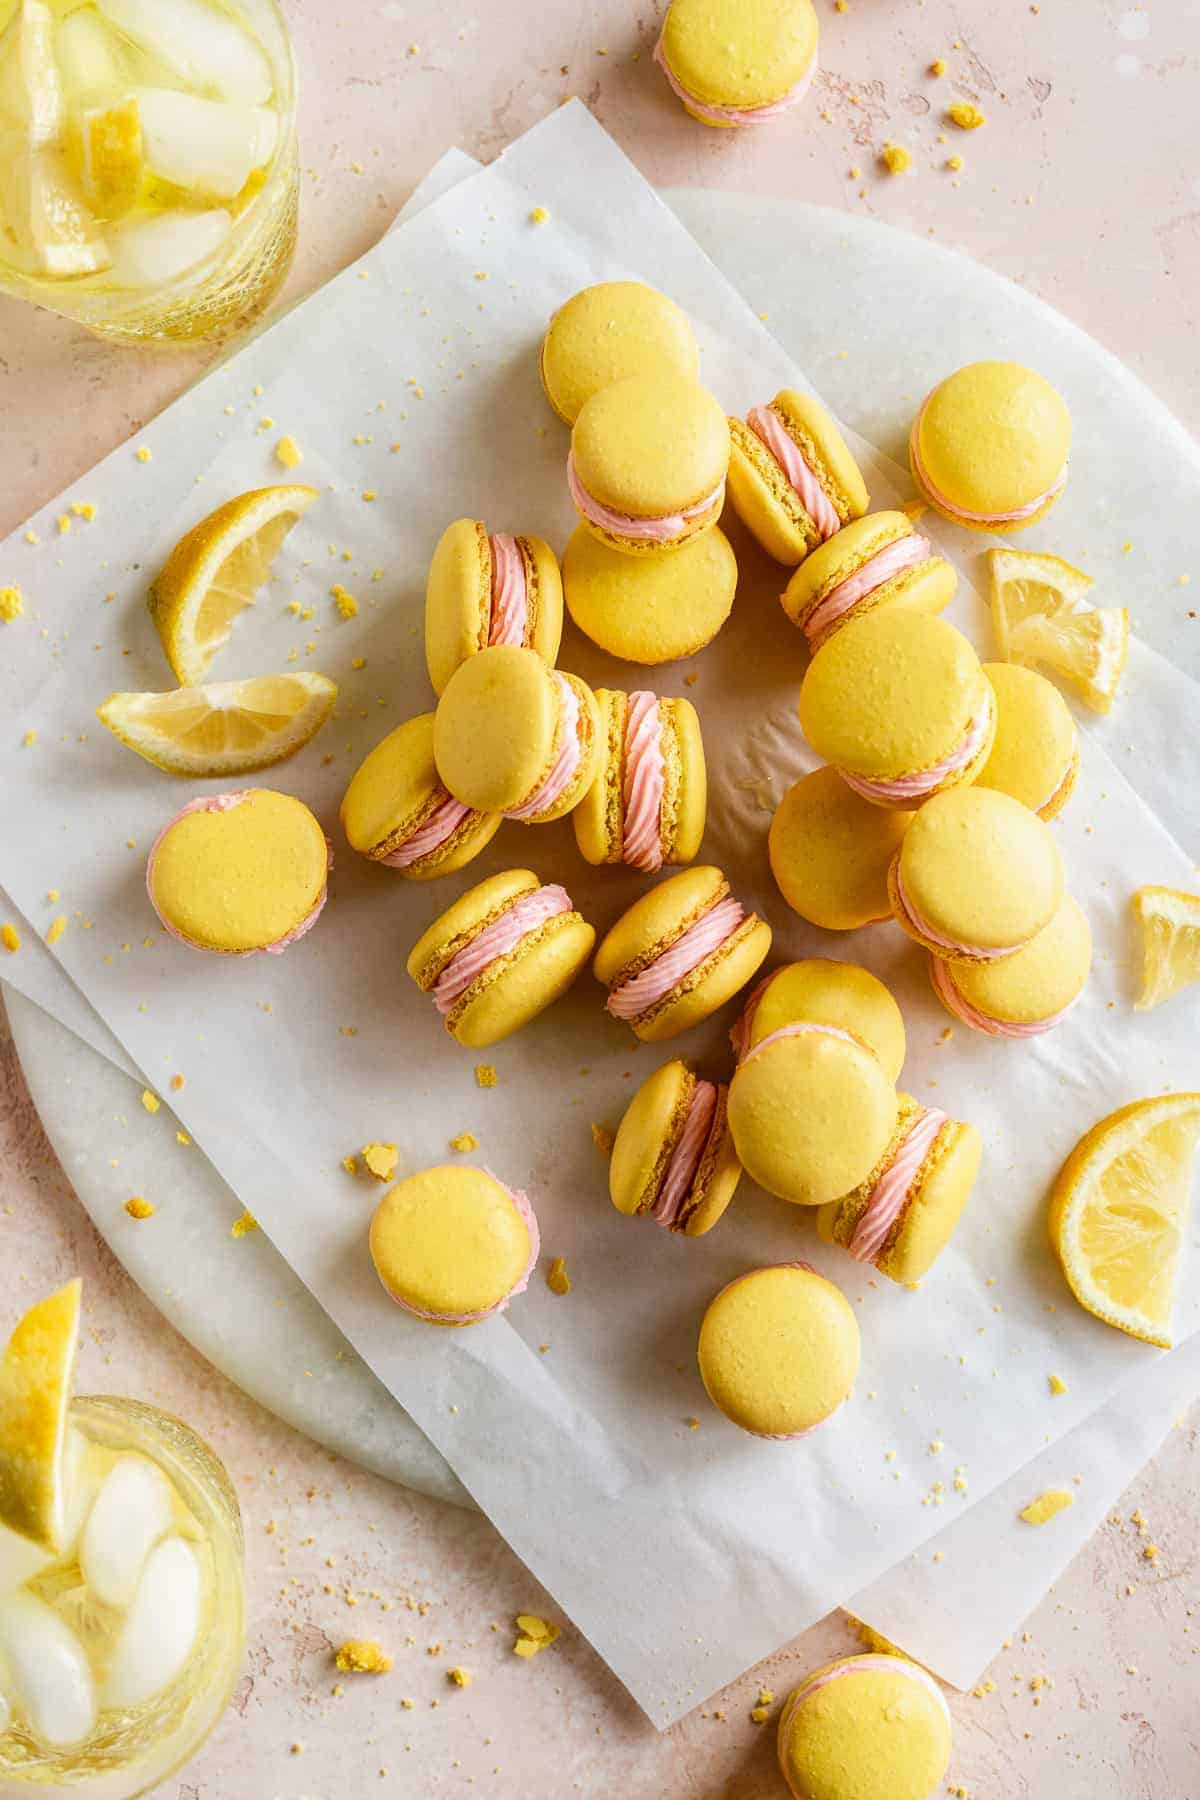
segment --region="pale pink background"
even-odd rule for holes
[[[438,5],[291,0],[301,73],[304,180],[301,248],[289,291],[298,297],[372,243],[437,155],[454,142],[485,160],[570,93],[582,95],[652,181],[792,195],[873,215],[969,251],[1052,302],[1123,357],[1195,431],[1200,425],[1200,168],[1194,155],[1200,40],[1199,0],[1162,0],[1137,8],[1086,0],[957,4],[949,0],[820,0],[823,74],[798,124],[758,136],[703,132],[667,100],[649,60],[661,7],[506,0],[451,18]],[[512,1614],[555,1609],[482,1519],[396,1490],[314,1449],[234,1391],[167,1328],[99,1242],[44,1140],[6,1037],[0,1052],[0,1324],[71,1272],[88,1284],[82,1386],[138,1394],[183,1413],[217,1444],[237,1480],[248,1524],[251,1626],[247,1670],[233,1709],[192,1767],[161,1791],[176,1800],[326,1800],[363,1794],[622,1797],[626,1800],[763,1800],[780,1794],[770,1729],[749,1722],[760,1680],[780,1694],[806,1669],[852,1643],[845,1620],[833,1617],[661,1738],[573,1632],[530,1664],[510,1655]],[[981,1800],[1181,1800],[1197,1791],[1197,1423],[1193,1410],[1102,1531],[992,1669],[996,1692],[953,1700],[957,1739],[950,1780]],[[202,356],[143,356],[108,349],[62,322],[0,299],[0,537],[160,409],[204,365]],[[396,1655],[396,1671],[382,1679],[346,1678],[337,1697],[330,1649],[348,1635],[378,1636]],[[985,129],[938,145],[939,109],[951,97],[976,99],[989,117]],[[914,172],[898,179],[879,172],[875,152],[889,138],[914,150]],[[1148,1565],[1127,1515],[1140,1504],[1162,1554]],[[466,1693],[450,1687],[444,1671],[459,1662],[475,1674]],[[941,162],[956,150],[967,159],[957,189]],[[951,72],[939,83],[924,71],[941,54]]]

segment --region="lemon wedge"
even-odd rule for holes
[[[1128,656],[1129,618],[1125,608],[1094,608],[1085,601],[1093,579],[1055,555],[1006,549],[989,550],[992,618],[1000,655],[1006,661],[1047,668],[1069,682],[1092,711],[1109,712]]]
[[[1173,1288],[1182,1235],[1189,1211],[1193,1156],[1200,1133],[1200,1092],[1161,1096],[1131,1103],[1094,1125],[1069,1155],[1051,1190],[1049,1226],[1051,1241],[1076,1299],[1095,1317],[1144,1341],[1170,1349]]]
[[[15,1327],[0,1365],[0,1524],[54,1554],[61,1548],[65,1526],[64,1453],[79,1326],[81,1283],[77,1278],[30,1309]]]
[[[149,607],[170,665],[181,685],[201,683],[215,655],[229,639],[236,617],[254,601],[287,534],[317,497],[316,488],[295,484],[252,490],[228,501],[196,525],[177,544],[150,590]]]
[[[236,775],[264,769],[293,755],[311,740],[328,719],[338,696],[334,682],[317,673],[287,673],[238,681],[179,688],[166,693],[114,693],[99,707],[97,716],[122,743],[149,762],[171,774],[195,777]]]
[[[116,220],[130,210],[139,197],[144,171],[144,156],[140,113],[137,98],[130,96],[116,103],[85,109],[80,120],[80,161],[83,191],[95,214],[103,220]]]
[[[1135,1003],[1135,1010],[1148,1011],[1200,979],[1200,896],[1160,886],[1146,885],[1133,895],[1133,913],[1142,930],[1143,966],[1142,989]]]

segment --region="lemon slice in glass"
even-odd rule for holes
[[[1200,896],[1160,886],[1148,885],[1137,890],[1132,901],[1134,915],[1141,927],[1143,956],[1142,989],[1135,1003],[1136,1010],[1150,1010],[1200,979]]]
[[[990,565],[992,618],[1000,655],[1005,661],[1046,668],[1069,682],[1092,711],[1109,712],[1128,654],[1129,618],[1125,608],[1094,608],[1085,601],[1093,579],[1055,555],[994,548],[987,553]]]
[[[253,490],[231,499],[193,527],[176,545],[150,590],[149,607],[170,665],[181,685],[201,683],[216,654],[229,639],[236,617],[254,601],[287,534],[317,497],[317,489],[294,483]]]
[[[14,1329],[0,1366],[0,1524],[54,1554],[61,1548],[65,1525],[64,1452],[79,1325],[81,1282],[75,1279],[30,1309]]]
[[[98,717],[123,744],[156,766],[172,774],[195,777],[238,775],[264,769],[293,755],[313,738],[332,713],[338,691],[334,682],[317,673],[288,673],[184,688],[165,693],[115,693],[98,708]]]
[[[129,96],[112,104],[85,109],[80,118],[80,162],[83,192],[96,215],[103,220],[116,220],[130,210],[139,198],[145,165],[140,114],[137,98]]]
[[[1051,1190],[1050,1237],[1072,1291],[1082,1306],[1106,1323],[1150,1343],[1170,1349],[1174,1282],[1183,1232],[1189,1213],[1193,1158],[1200,1131],[1200,1093],[1182,1093],[1134,1102],[1095,1124],[1069,1155]]]

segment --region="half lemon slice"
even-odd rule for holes
[[[97,216],[107,221],[119,218],[131,209],[139,197],[144,173],[143,139],[138,101],[133,95],[121,101],[84,110],[80,122],[80,159],[83,191]]]
[[[194,777],[223,776],[260,771],[293,755],[311,740],[329,718],[338,696],[334,682],[317,673],[287,673],[238,681],[179,688],[166,693],[114,693],[98,709],[97,716],[122,743],[149,762],[171,774]]]
[[[1200,896],[1160,886],[1146,885],[1135,892],[1132,903],[1134,915],[1141,927],[1143,956],[1142,989],[1135,1003],[1135,1010],[1150,1010],[1200,979]]]
[[[998,648],[1003,661],[1047,668],[1069,682],[1093,711],[1109,712],[1128,656],[1129,620],[1126,608],[1095,608],[1085,602],[1093,579],[1055,555],[993,548],[987,552],[991,575],[991,607]]]
[[[64,1451],[78,1337],[82,1283],[77,1278],[30,1309],[14,1329],[0,1366],[0,1524],[53,1554],[61,1548],[65,1527]]]

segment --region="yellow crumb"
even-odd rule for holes
[[[834,0],[834,10],[840,13],[846,13],[849,9],[849,0]]]
[[[896,174],[909,170],[912,164],[912,153],[904,146],[891,142],[886,142],[881,150],[880,158],[890,174]]]
[[[59,891],[55,887],[48,890],[46,897],[49,902],[56,902],[59,898]]]
[[[175,1135],[177,1143],[184,1147],[191,1147],[193,1141],[188,1134],[181,1130],[177,1130]]]
[[[497,1075],[495,1066],[488,1064],[477,1064],[474,1071],[476,1084],[480,1089],[494,1088],[497,1084]]]
[[[31,545],[38,545],[41,541],[39,534],[34,529],[30,528],[24,532],[24,541]]]
[[[334,584],[330,591],[335,601],[337,609],[343,619],[349,619],[355,617],[358,612],[358,604],[356,598],[340,584]]]
[[[294,468],[303,462],[303,453],[293,437],[286,435],[278,441],[275,450],[275,455],[278,462],[286,468]]]
[[[170,1085],[173,1091],[178,1091],[182,1090],[185,1084],[185,1078],[181,1073],[177,1073],[171,1077]]]
[[[749,1718],[757,1725],[765,1724],[770,1716],[770,1707],[761,1703],[750,1710]]]
[[[685,1422],[687,1426],[690,1430],[696,1430],[700,1428],[700,1420],[696,1417],[688,1417]]]
[[[67,928],[67,918],[61,914],[52,921],[45,935],[45,940],[48,945],[54,945],[60,940]]]
[[[903,1650],[872,1627],[852,1614],[847,1615],[864,1648],[872,1654],[890,1655],[911,1661]]]
[[[694,686],[697,682],[699,678],[698,672],[691,672],[685,678],[685,685]]]
[[[534,1615],[516,1615],[515,1622],[520,1635],[514,1643],[513,1648],[515,1654],[525,1658],[531,1658],[554,1643],[560,1637],[560,1629],[558,1625]]]
[[[564,1296],[571,1291],[572,1284],[566,1268],[565,1259],[557,1256],[551,1262],[546,1273],[546,1283],[551,1292],[559,1296]]]
[[[124,1209],[129,1216],[136,1220],[144,1220],[153,1216],[156,1210],[153,1204],[141,1196],[135,1196],[126,1201]]]
[[[136,450],[135,454],[138,461],[144,464],[149,462],[152,458],[152,452],[147,446],[141,446]]]
[[[848,173],[848,177],[853,180],[860,179],[862,172],[860,166],[854,165],[849,168]]]
[[[72,502],[70,509],[72,514],[89,522],[95,519],[97,511],[96,505],[89,502]]]
[[[56,522],[58,535],[66,535],[72,530],[72,524],[71,519],[68,514],[64,513],[59,515]]]
[[[155,1114],[160,1108],[161,1102],[150,1090],[144,1089],[141,1096],[141,1104],[148,1113]]]
[[[258,1228],[258,1222],[250,1212],[246,1209],[231,1227],[231,1236],[236,1239],[240,1239]]]
[[[23,592],[18,585],[0,586],[0,620],[11,622],[22,615],[24,610]]]
[[[342,1158],[341,1165],[345,1172],[356,1177],[359,1172],[357,1157],[353,1153],[349,1153]]]
[[[955,102],[946,109],[946,115],[955,125],[964,130],[974,130],[985,124],[985,115],[979,107],[969,102]]]
[[[336,1668],[343,1673],[369,1673],[373,1674],[390,1672],[394,1666],[394,1658],[373,1640],[346,1640],[336,1653]]]
[[[590,1128],[594,1146],[600,1154],[610,1158],[615,1140],[615,1134],[607,1125],[593,1121]]]
[[[946,159],[945,167],[956,172],[961,170],[964,166],[964,160],[962,156],[956,154]]]
[[[1048,1490],[1031,1502],[1020,1514],[1022,1520],[1032,1525],[1039,1526],[1047,1522],[1074,1503],[1074,1495],[1068,1490]]]
[[[548,211],[543,205],[538,205],[532,209],[529,215],[529,221],[535,225],[539,225],[547,222],[550,216]]]
[[[929,66],[928,73],[934,77],[941,77],[946,73],[947,67],[945,60],[939,57],[933,60]]]
[[[1053,1374],[1048,1377],[1049,1390],[1051,1395],[1056,1397],[1066,1394],[1068,1391],[1067,1384],[1058,1376]]]
[[[369,503],[375,501],[377,497],[377,490],[367,489],[363,491],[362,497],[364,501]]]
[[[1145,1560],[1152,1562],[1156,1560],[1160,1553],[1158,1546],[1152,1543],[1145,1546],[1141,1554]]]
[[[489,273],[486,271],[477,271],[474,276],[474,280],[481,282],[489,279]]]
[[[449,1147],[452,1151],[464,1153],[478,1149],[478,1140],[472,1132],[464,1131],[450,1140]]]
[[[389,1181],[395,1171],[399,1159],[398,1146],[393,1143],[372,1142],[362,1148],[361,1155],[367,1170],[378,1180],[385,1182]]]
[[[464,1667],[458,1665],[447,1672],[447,1678],[452,1684],[461,1689],[469,1688],[474,1678],[472,1672]]]
[[[8,953],[16,953],[20,947],[20,937],[16,928],[10,923],[6,922],[0,929],[0,942]]]

